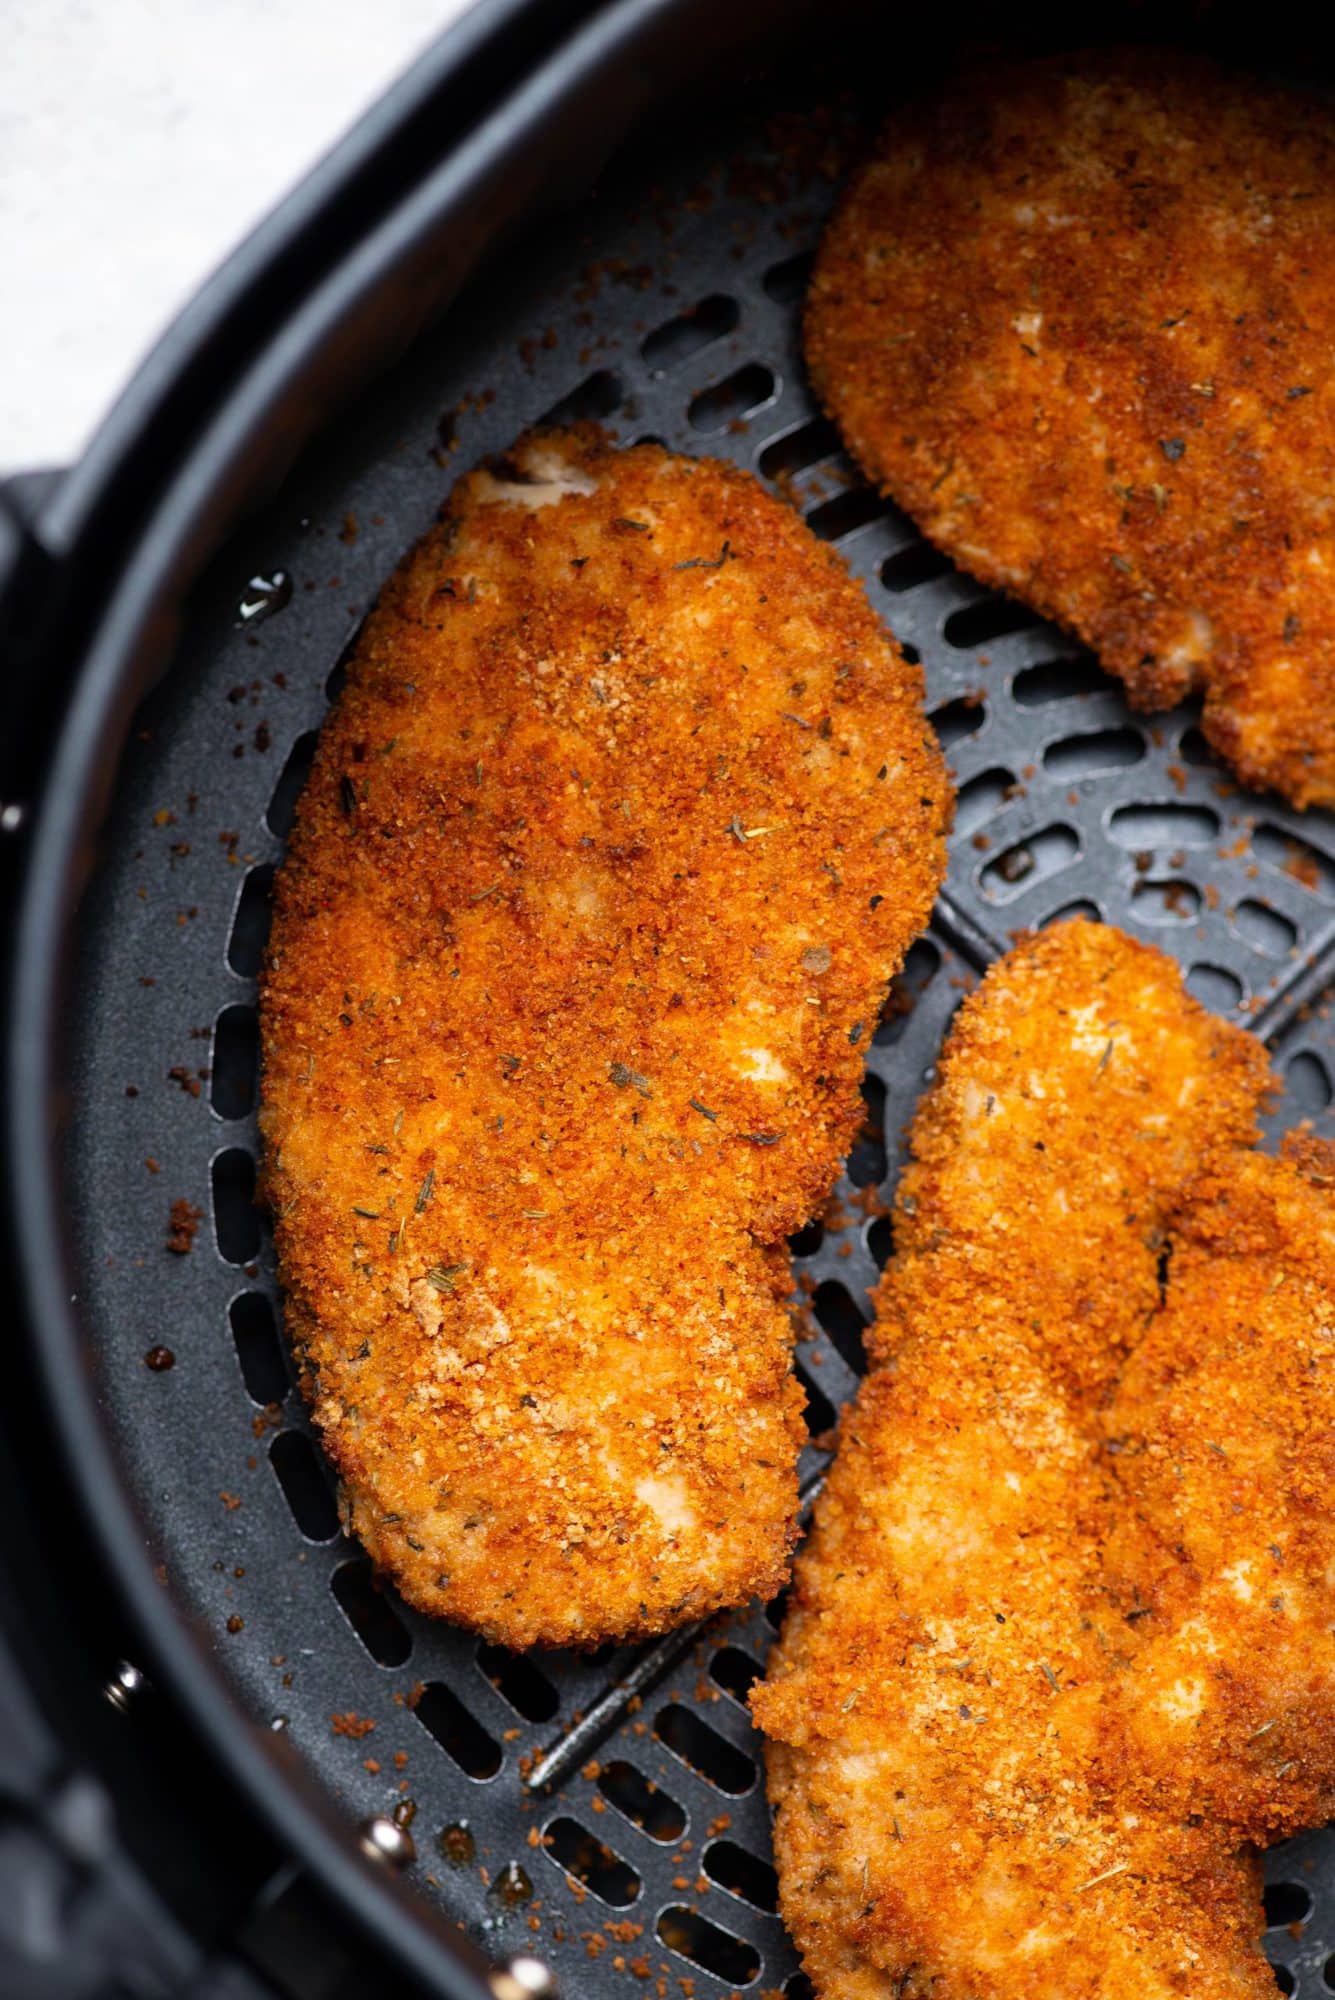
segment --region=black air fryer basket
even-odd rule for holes
[[[760,1605],[645,1647],[518,1657],[410,1612],[339,1530],[331,1478],[292,1382],[266,1221],[255,1203],[256,994],[274,871],[346,647],[394,562],[430,526],[453,479],[538,419],[596,418],[618,437],[719,454],[760,473],[844,553],[899,639],[917,651],[960,794],[948,882],[874,1038],[864,1090],[868,1118],[829,1213],[793,1242],[814,1487],[838,1408],[855,1388],[902,1133],[960,997],[1018,931],[1082,909],[1174,952],[1198,997],[1266,1038],[1284,1087],[1273,1123],[1329,1126],[1335,1056],[1325,999],[1335,976],[1335,821],[1239,791],[1205,749],[1192,710],[1144,719],[1072,640],[962,576],[859,480],[812,401],[799,356],[799,310],[814,243],[870,116],[997,30],[986,17],[933,29],[893,11],[646,0],[596,7],[488,0],[438,47],[213,282],[145,369],[77,471],[15,483],[0,502],[0,617],[10,693],[0,792],[12,956],[4,1055],[11,1267],[21,1295],[4,1398],[0,1552],[0,1992],[20,1994],[354,1994],[715,1996],[805,1989],[778,1916],[757,1742],[744,1705],[781,1613]],[[1317,1834],[1269,1857],[1266,1937],[1282,1989],[1314,1999],[1335,1984],[1335,1845]]]

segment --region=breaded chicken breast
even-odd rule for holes
[[[820,1204],[859,1120],[862,1059],[890,978],[929,911],[943,868],[949,785],[922,713],[921,678],[892,644],[839,559],[747,474],[646,446],[621,451],[585,432],[537,437],[456,488],[442,526],[407,559],[365,627],[320,745],[279,883],[263,1001],[265,1174],[291,1327],[316,1420],[343,1482],[347,1523],[411,1602],[517,1648],[648,1634],[779,1586],[794,1536],[801,1394],[790,1374],[785,1237]]]
[[[1097,1554],[1111,1535],[1118,1497],[1099,1422],[1119,1369],[1157,1308],[1166,1225],[1190,1183],[1251,1140],[1267,1071],[1259,1045],[1194,1004],[1167,958],[1113,931],[1079,921],[1050,931],[997,965],[962,1009],[916,1126],[896,1211],[896,1254],[880,1284],[872,1370],[841,1426],[840,1449],[801,1556],[783,1636],[752,1706],[765,1733],[783,1911],[821,2000],[998,2000],[1060,1993],[1067,2000],[1264,2000],[1274,1983],[1252,1940],[1260,1925],[1255,1865],[1209,1828],[1151,1816],[1129,1828],[1100,1785],[1108,1739],[1104,1700],[1109,1664],[1133,1631],[1103,1585]]]
[[[1104,1726],[1108,1788],[1169,1820],[1202,1819],[1233,1845],[1267,1842],[1335,1819],[1335,1191],[1335,1148],[1308,1137],[1289,1138],[1279,1160],[1252,1153],[1227,1162],[1192,1189],[1173,1235],[1166,1305],[1131,1358],[1102,1426],[1120,1490],[1117,1527],[1105,1559],[1106,1578],[1134,1632],[1136,1647],[1113,1682]]]
[[[953,79],[943,97],[899,110],[843,200],[819,253],[806,312],[806,350],[815,387],[865,472],[962,566],[1072,628],[1125,683],[1133,704],[1156,709],[1203,690],[1205,735],[1251,787],[1273,786],[1299,806],[1335,802],[1335,111],[1328,104],[1223,73],[1204,60],[1156,49],[1032,61]]]

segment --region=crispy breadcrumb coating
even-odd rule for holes
[[[950,788],[921,710],[922,686],[836,555],[745,473],[579,432],[528,439],[509,461],[463,480],[440,527],[406,560],[366,626],[322,739],[278,886],[263,1005],[265,1172],[291,1326],[317,1422],[342,1479],[348,1523],[412,1603],[517,1648],[648,1634],[780,1585],[793,1539],[802,1393],[790,1375],[785,1237],[819,1206],[858,1122],[863,1057],[890,979],[927,915],[942,872]]]
[[[919,1113],[896,1211],[896,1255],[881,1282],[873,1367],[841,1429],[840,1451],[801,1554],[784,1635],[752,1704],[765,1733],[783,1911],[821,2000],[996,2000],[1058,1992],[1067,2000],[1264,2000],[1274,1983],[1252,1940],[1260,1927],[1256,1865],[1213,1827],[1146,1812],[1135,1827],[1119,1812],[1104,1695],[1111,1662],[1135,1637],[1098,1573],[1119,1500],[1099,1421],[1121,1365],[1157,1309],[1165,1231],[1189,1184],[1252,1140],[1267,1072],[1260,1045],[1197,1006],[1167,958],[1111,930],[1079,921],[1055,928],[1002,961],[961,1009],[933,1089]]]
[[[1335,1148],[1309,1137],[1289,1137],[1280,1159],[1244,1154],[1193,1187],[1174,1231],[1166,1305],[1128,1365],[1102,1427],[1122,1493],[1117,1529],[1105,1560],[1106,1579],[1135,1630],[1136,1650],[1115,1682],[1104,1724],[1109,1778],[1153,1811],[1181,1819],[1200,1816],[1236,1843],[1267,1842],[1335,1819],[1335,1203]]]
[[[1335,386],[1335,114],[1328,103],[1226,74],[1205,60],[1158,49],[1031,61],[953,79],[943,97],[898,111],[838,210],[818,257],[806,315],[806,349],[815,386],[863,469],[963,566],[1075,630],[1123,680],[1136,706],[1159,709],[1203,689],[1205,734],[1249,786],[1274,786],[1299,806],[1335,801]]]

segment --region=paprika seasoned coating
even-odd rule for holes
[[[1151,1814],[1128,1827],[1097,1779],[1107,1761],[1107,1666],[1134,1633],[1102,1584],[1097,1555],[1111,1534],[1118,1498],[1098,1422],[1121,1365],[1156,1309],[1166,1228],[1189,1183],[1252,1139],[1267,1072],[1259,1044],[1193,1003],[1168,959],[1114,931],[1079,921],[1053,929],[1000,963],[963,1007],[916,1125],[896,1211],[896,1254],[879,1287],[872,1370],[841,1427],[840,1449],[801,1556],[782,1640],[752,1704],[765,1734],[783,1911],[821,2000],[1000,2000],[1051,1992],[1077,2000],[1264,2000],[1274,1979],[1252,1941],[1260,1926],[1256,1865],[1214,1829]]]
[[[643,445],[623,452],[589,430],[535,437],[457,486],[443,524],[405,561],[367,624],[322,737],[279,882],[263,1004],[265,1173],[288,1309],[310,1403],[342,1482],[347,1523],[411,1602],[517,1648],[648,1635],[781,1584],[794,1535],[802,1395],[790,1372],[785,1237],[819,1206],[858,1123],[863,1057],[890,979],[927,916],[942,872],[950,787],[921,711],[922,686],[838,558],[746,473]]]
[[[1335,1819],[1335,1302],[1335,1148],[1309,1137],[1289,1137],[1280,1158],[1244,1154],[1201,1179],[1174,1228],[1166,1304],[1128,1364],[1102,1428],[1120,1490],[1115,1530],[1104,1560],[1105,1580],[1134,1629],[1136,1648],[1114,1681],[1102,1727],[1108,1783],[1133,1805],[1171,1818],[1202,1817],[1232,1843],[1268,1842]]]
[[[805,346],[815,387],[864,471],[962,566],[1071,628],[1122,678],[1136,707],[1158,709],[1202,690],[1204,734],[1250,787],[1274,787],[1299,806],[1335,803],[1335,118],[1330,104],[1223,72],[1205,59],[1157,49],[1034,60],[953,79],[943,96],[899,109],[842,202],[819,253],[806,310]]]

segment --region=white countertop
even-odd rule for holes
[[[4,0],[0,88],[0,474],[72,462],[144,352],[212,269],[434,36],[466,9],[464,0],[132,0]]]

